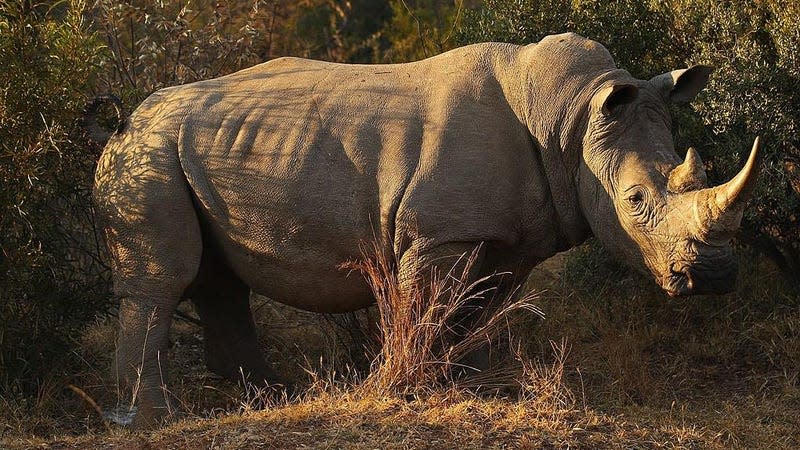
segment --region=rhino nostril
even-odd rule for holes
[[[683,273],[687,281],[686,282],[687,289],[690,291],[693,290],[693,278],[691,273],[687,268]]]
[[[688,267],[679,267],[676,263],[672,263],[669,268],[671,276],[675,281],[679,281],[683,283],[687,291],[691,291],[694,286],[694,282],[693,277]]]

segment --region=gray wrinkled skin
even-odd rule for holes
[[[481,243],[474,277],[509,270],[522,279],[537,263],[594,235],[623,260],[648,273],[671,295],[724,290],[732,285],[735,269],[728,242],[741,216],[743,194],[707,189],[700,159],[680,160],[673,148],[667,102],[690,100],[704,86],[711,69],[701,66],[642,81],[617,68],[605,47],[574,34],[562,34],[525,46],[492,43],[467,46],[418,62],[394,65],[346,65],[283,57],[224,77],[154,92],[134,113],[123,131],[110,138],[96,172],[95,198],[114,264],[114,291],[120,302],[117,365],[125,393],[136,397],[138,426],[154,424],[170,408],[163,389],[168,330],[175,307],[184,296],[193,299],[204,326],[207,363],[212,370],[237,379],[240,367],[255,378],[277,381],[260,356],[248,303],[249,289],[286,304],[318,312],[349,312],[375,302],[362,278],[339,268],[342,263],[360,259],[360,244],[377,238],[386,252],[397,259],[400,280],[408,280],[429,266],[448,268],[453,258]]]

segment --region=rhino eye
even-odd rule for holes
[[[629,192],[625,198],[625,203],[627,204],[628,208],[633,214],[638,216],[644,212],[647,201],[647,193],[644,189],[640,188],[634,188]]]
[[[644,195],[642,192],[637,190],[633,193],[629,195],[626,199],[631,206],[636,207],[640,206],[643,203],[644,199]]]

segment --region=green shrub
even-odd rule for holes
[[[155,2],[98,0],[89,13],[93,27],[107,44],[107,56],[92,91],[116,93],[131,110],[151,93],[160,88],[221,76],[266,60],[280,47],[282,34],[276,33],[278,12],[263,1],[217,2],[206,0],[194,2]]]
[[[0,388],[34,392],[56,366],[54,361],[68,357],[69,340],[82,324],[108,308],[108,287],[93,224],[90,198],[93,168],[99,149],[86,141],[79,118],[87,100],[82,93],[94,80],[100,63],[101,45],[83,19],[84,5],[79,1],[58,4],[51,7],[27,1],[4,2],[0,20],[0,201]]]
[[[464,5],[464,0],[390,0],[388,3],[391,8],[391,17],[387,22],[382,30],[382,34],[388,42],[388,46],[383,52],[380,62],[398,63],[418,60],[433,56],[448,50],[455,46],[455,33]]]
[[[360,0],[337,1],[323,0],[312,0],[303,2],[284,2],[284,8],[289,10],[286,15],[285,31],[286,35],[280,46],[279,54],[342,62],[358,62],[363,63],[378,62],[389,44],[383,35],[382,28],[385,22],[389,20],[392,12],[388,1]]]

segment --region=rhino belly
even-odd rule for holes
[[[224,249],[225,257],[231,267],[253,291],[285,304],[313,312],[334,313],[353,311],[369,306],[373,303],[373,298],[369,289],[360,273],[353,272],[342,266],[345,261],[358,259],[359,255],[348,257],[336,253],[334,249],[329,249],[322,240],[313,248],[308,248],[298,242],[286,241],[265,251],[263,248],[275,243],[261,242],[259,246],[251,245],[245,246],[233,243]]]
[[[286,304],[313,311],[326,312],[350,311],[368,306],[373,300],[367,285],[360,274],[343,267],[347,263],[362,259],[360,249],[381,233],[377,186],[374,175],[357,169],[343,157],[329,157],[319,163],[307,162],[292,170],[282,170],[277,166],[263,166],[257,169],[244,165],[234,166],[235,161],[230,158],[219,159],[213,164],[204,164],[188,177],[198,202],[198,207],[206,237],[236,273],[256,292]]]
[[[358,249],[371,238],[370,226],[355,218],[358,213],[344,205],[335,211],[320,209],[313,217],[304,213],[306,208],[291,209],[289,205],[262,200],[260,205],[249,204],[238,209],[239,219],[211,211],[201,212],[205,219],[206,244],[214,246],[233,270],[253,291],[285,304],[316,312],[346,312],[369,306],[373,300],[369,289],[360,273],[350,271],[345,264],[362,259]],[[352,221],[340,221],[349,211]]]

